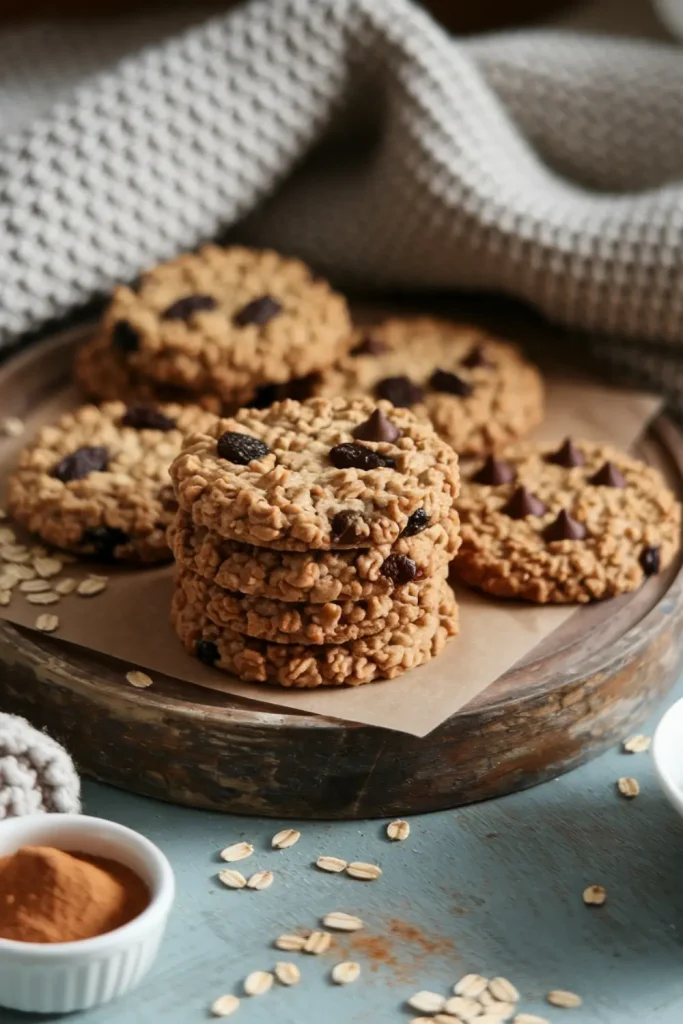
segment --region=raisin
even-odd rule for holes
[[[266,324],[282,311],[282,305],[275,299],[269,295],[264,295],[248,303],[239,310],[233,317],[233,322],[238,326],[246,326],[252,324],[262,326]]]
[[[430,522],[430,518],[427,514],[424,508],[419,508],[410,515],[406,526],[402,532],[402,536],[409,537],[418,534],[428,527]]]
[[[333,447],[329,454],[330,460],[336,468],[354,468],[364,470],[371,470],[379,468],[395,468],[395,460],[389,456],[375,452],[363,445],[355,443],[343,443]]]
[[[221,458],[239,465],[247,465],[253,461],[257,461],[265,457],[271,451],[263,442],[253,436],[235,432],[226,432],[217,440],[217,454]]]
[[[386,558],[381,568],[381,574],[388,578],[398,586],[404,585],[414,580],[418,573],[418,567],[414,560],[405,555],[392,554]]]
[[[103,446],[85,446],[75,450],[63,458],[53,467],[51,475],[65,483],[85,478],[92,472],[106,470],[109,462],[109,450]]]
[[[175,428],[176,421],[168,417],[161,411],[151,406],[141,405],[129,406],[121,421],[122,425],[138,429],[153,429],[161,431],[169,431]]]
[[[658,574],[660,570],[660,551],[659,547],[645,547],[640,556],[639,561],[645,575],[650,576]]]
[[[197,312],[214,310],[217,305],[216,299],[209,295],[195,294],[191,294],[180,299],[171,304],[162,314],[162,319],[184,320],[188,320],[190,316]]]
[[[86,529],[82,536],[82,542],[93,549],[93,554],[102,559],[109,560],[114,557],[116,548],[127,543],[130,539],[125,532],[117,528],[103,526]]]
[[[340,544],[352,544],[356,543],[367,536],[367,530],[363,528],[367,524],[361,513],[350,510],[343,510],[335,514],[331,522],[332,535],[334,540]]]
[[[200,639],[196,644],[195,652],[198,659],[207,666],[213,667],[219,659],[219,652],[216,644],[211,641]]]
[[[432,373],[429,381],[430,387],[434,390],[462,397],[470,396],[473,392],[473,386],[454,373],[438,369]]]
[[[132,353],[139,350],[140,336],[137,330],[126,320],[117,320],[112,331],[112,344],[123,353]]]
[[[387,377],[377,383],[375,390],[376,395],[389,401],[397,407],[410,407],[423,399],[423,390],[406,376]]]

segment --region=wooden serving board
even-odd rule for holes
[[[294,818],[357,818],[415,813],[451,807],[529,787],[577,766],[620,740],[646,716],[674,682],[683,664],[683,646],[676,642],[683,625],[683,578],[680,562],[634,595],[581,609],[531,655],[425,739],[302,713],[282,712],[155,674],[155,686],[142,692],[125,684],[120,662],[5,623],[0,623],[0,709],[23,715],[64,741],[85,774],[128,790],[187,805],[242,813]],[[24,415],[51,399],[69,379],[72,344],[56,338],[8,362],[0,371],[0,407],[4,415]],[[683,436],[664,415],[651,426],[639,453],[664,471],[677,493],[683,494]]]

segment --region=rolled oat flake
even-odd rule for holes
[[[216,999],[211,1006],[211,1012],[213,1016],[220,1017],[230,1016],[238,1010],[241,1001],[235,996],[230,994],[226,994]]]

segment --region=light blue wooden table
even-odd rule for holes
[[[411,819],[412,834],[406,843],[389,844],[384,835],[385,822],[301,824],[302,838],[290,851],[272,852],[269,839],[285,822],[230,817],[167,806],[90,783],[85,786],[85,809],[144,832],[167,852],[177,875],[178,899],[163,950],[151,976],[129,997],[76,1018],[86,1024],[187,1024],[207,1020],[210,1001],[224,992],[240,993],[240,982],[251,970],[272,968],[277,959],[295,959],[303,974],[300,986],[245,1000],[232,1020],[254,1024],[407,1024],[413,1015],[403,1001],[420,987],[446,993],[464,972],[506,975],[523,993],[522,1009],[568,1024],[681,1024],[683,1017],[683,826],[658,789],[649,755],[624,755],[616,750],[571,775],[528,792],[478,806]],[[270,944],[279,933],[315,925],[322,914],[336,908],[362,916],[368,927],[355,938],[345,936],[322,958],[277,952]],[[276,873],[273,886],[264,892],[228,891],[216,882],[219,849],[242,838],[255,843],[256,853],[237,868],[270,868]],[[322,852],[380,863],[385,874],[375,883],[363,883],[317,871],[311,863]],[[360,960],[363,970],[359,982],[340,989],[328,980],[333,963],[348,958]],[[577,991],[585,1001],[581,1010],[558,1010],[544,1005],[544,994],[553,987]],[[607,887],[608,905],[595,910],[583,906],[581,893],[592,882]],[[622,774],[639,778],[641,796],[630,802],[616,794],[615,781]],[[33,1018],[0,1010],[1,1024],[25,1024]]]

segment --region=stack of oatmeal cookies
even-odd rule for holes
[[[457,606],[447,582],[448,566],[459,544],[458,518],[454,508],[459,482],[457,456],[427,422],[385,401],[362,398],[315,398],[302,403],[288,399],[261,410],[247,409],[189,438],[170,469],[180,510],[170,536],[178,567],[172,615],[175,627],[186,648],[202,660],[251,681],[274,682],[284,686],[357,685],[392,676],[431,659],[457,631]]]

